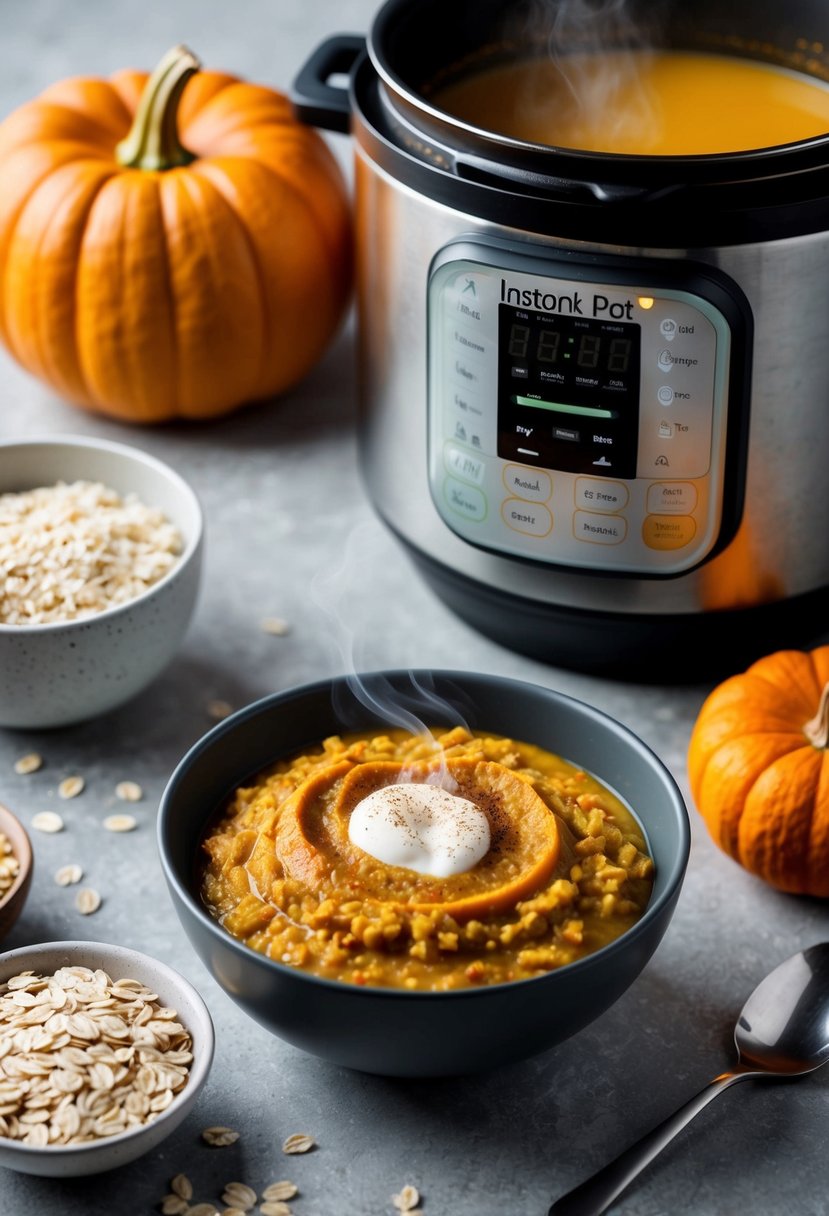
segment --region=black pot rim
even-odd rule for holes
[[[495,162],[506,160],[534,163],[538,170],[554,176],[572,175],[590,178],[598,169],[611,180],[648,178],[733,181],[760,179],[820,168],[829,164],[829,132],[800,141],[732,152],[686,155],[633,155],[534,143],[475,126],[437,107],[414,88],[391,63],[387,49],[394,26],[406,11],[417,7],[418,0],[386,0],[374,18],[366,42],[367,56],[386,90],[390,104],[416,125],[423,122],[423,135],[443,135],[450,146],[473,147],[482,156]]]

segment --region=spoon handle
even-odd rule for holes
[[[671,1116],[636,1142],[592,1176],[552,1204],[547,1216],[599,1216],[633,1180],[705,1106],[724,1090],[736,1082],[752,1076],[764,1075],[752,1070],[739,1070],[721,1074]]]

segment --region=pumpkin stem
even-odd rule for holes
[[[183,90],[189,78],[201,68],[201,62],[186,46],[178,45],[166,53],[147,82],[141,97],[131,130],[115,149],[116,158],[122,166],[151,171],[163,171],[190,163],[197,158],[181,144],[178,134],[178,108]]]
[[[829,683],[827,683],[823,690],[817,714],[803,726],[804,733],[811,744],[818,749],[829,749]]]

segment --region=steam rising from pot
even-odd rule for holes
[[[542,22],[541,30],[547,30],[548,50],[578,116],[575,125],[585,132],[584,147],[604,146],[627,142],[631,135],[647,139],[658,126],[658,106],[643,74],[651,59],[654,46],[660,41],[659,0],[654,0],[647,22],[634,18],[629,0],[557,0],[539,0],[536,19]],[[538,105],[538,99],[528,95],[527,105]]]

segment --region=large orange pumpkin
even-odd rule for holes
[[[689,751],[689,775],[692,795],[713,837],[720,847],[747,869],[783,891],[829,897],[829,645],[809,652],[784,651],[762,658],[743,673],[724,681],[704,702],[692,732]]]
[[[343,316],[350,288],[350,218],[345,184],[334,157],[317,133],[297,123],[285,96],[225,74],[206,70],[181,46],[167,55],[151,78],[137,71],[122,71],[107,79],[73,78],[54,85],[0,123],[0,338],[21,365],[82,406],[139,422],[218,415],[242,403],[281,392],[305,374],[320,355]]]

